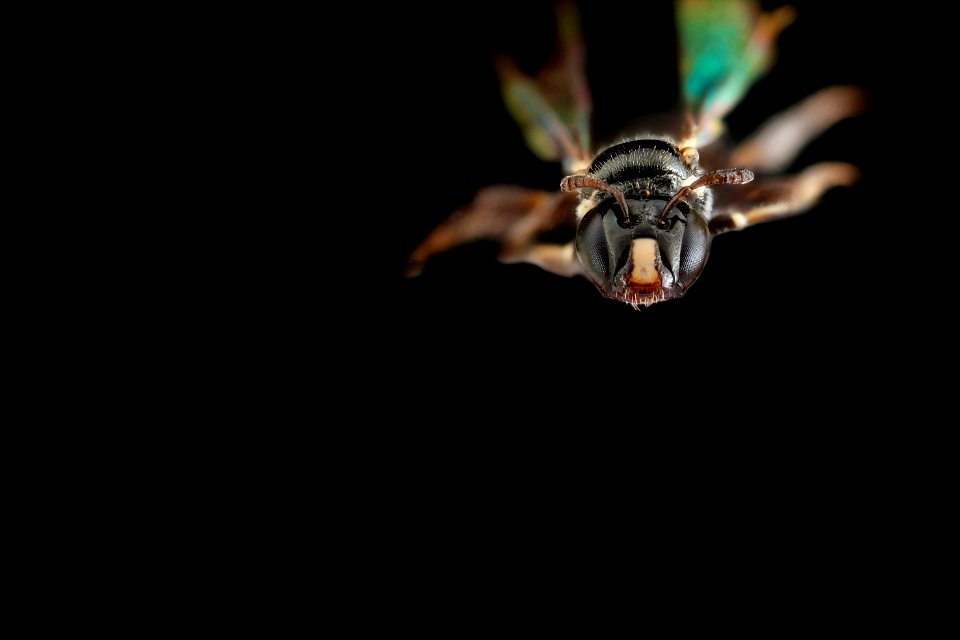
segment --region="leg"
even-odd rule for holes
[[[840,120],[856,115],[864,109],[867,95],[859,88],[847,86],[834,86],[819,91],[789,109],[774,116],[765,123],[733,152],[731,164],[747,167],[759,173],[775,173],[785,170],[806,145]]]
[[[851,164],[836,162],[826,162],[814,165],[796,175],[759,181],[756,187],[745,195],[744,199],[724,207],[710,221],[710,230],[715,234],[741,229],[751,225],[800,213],[813,206],[826,191],[837,186],[851,186],[859,177],[859,170]]]
[[[533,244],[521,253],[501,256],[501,261],[506,263],[525,262],[533,264],[553,274],[568,277],[583,274],[579,260],[575,253],[574,242],[565,244]]]
[[[505,261],[522,261],[539,234],[567,224],[572,227],[575,223],[574,211],[576,195],[571,193],[555,193],[513,186],[496,186],[482,189],[471,204],[457,212],[431,232],[423,242],[415,249],[408,262],[407,276],[417,275],[430,257],[470,242],[485,239],[502,242],[501,259]]]

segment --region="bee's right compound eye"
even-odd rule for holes
[[[615,265],[611,265],[612,257],[603,222],[603,216],[599,214],[599,209],[595,208],[587,213],[581,221],[578,227],[576,239],[576,252],[588,276],[597,284],[605,288],[609,287]]]

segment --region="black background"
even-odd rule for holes
[[[277,408],[300,395],[316,406],[319,430],[295,417],[290,423],[325,442],[284,444],[283,467],[291,450],[310,458],[300,469],[330,469],[330,493],[350,502],[365,549],[414,563],[397,576],[417,575],[445,540],[459,546],[442,563],[457,571],[456,559],[497,543],[515,544],[517,527],[555,507],[558,515],[589,513],[574,498],[611,495],[602,506],[654,507],[641,523],[660,525],[666,499],[703,519],[747,508],[767,521],[748,545],[777,527],[794,532],[805,510],[823,516],[819,539],[833,545],[843,515],[854,519],[871,499],[889,519],[889,506],[938,444],[913,428],[941,421],[928,418],[931,392],[922,388],[925,368],[908,355],[940,354],[917,343],[944,335],[919,327],[933,316],[931,301],[917,290],[934,226],[910,216],[925,186],[930,126],[904,119],[897,106],[923,98],[903,86],[912,69],[892,64],[917,38],[893,20],[840,2],[795,2],[799,19],[779,38],[780,61],[728,119],[733,135],[746,135],[766,117],[833,83],[858,83],[873,95],[872,111],[835,127],[806,149],[795,169],[826,159],[861,165],[865,179],[853,189],[831,191],[817,208],[803,215],[718,237],[703,275],[684,297],[639,311],[601,296],[585,278],[563,279],[527,265],[500,265],[494,247],[480,243],[437,257],[416,280],[401,277],[409,254],[430,230],[487,184],[512,183],[554,190],[561,170],[534,158],[503,106],[492,62],[497,54],[513,55],[530,73],[539,70],[555,46],[551,2],[496,2],[365,7],[352,19],[328,18],[317,36],[331,48],[298,82],[319,92],[324,106],[347,110],[342,120],[318,109],[314,120],[322,145],[310,151],[335,166],[323,168],[314,199],[320,206],[321,233],[284,233],[282,249],[300,240],[320,269],[304,269],[287,297],[304,302],[307,334],[276,328],[294,362],[274,368],[286,391]],[[615,135],[635,117],[672,106],[678,95],[672,3],[590,1],[582,9],[597,138]],[[702,524],[696,531],[701,540],[716,532]],[[691,490],[676,501],[668,486]],[[371,489],[360,499],[349,492],[357,486]],[[461,543],[464,532],[476,533],[483,539]]]
[[[942,354],[951,336],[933,327],[934,304],[920,289],[936,234],[922,195],[928,190],[930,126],[905,118],[899,107],[923,98],[905,87],[913,68],[899,57],[918,40],[897,16],[865,15],[851,3],[795,2],[799,17],[779,39],[779,62],[728,119],[733,135],[747,135],[766,117],[833,83],[861,84],[874,97],[870,112],[835,126],[805,151],[794,169],[824,160],[843,160],[862,166],[864,178],[855,188],[830,191],[814,211],[718,237],[703,275],[683,298],[641,310],[604,298],[586,279],[557,277],[531,266],[498,264],[495,246],[479,243],[436,258],[416,280],[401,277],[409,255],[426,234],[485,185],[507,183],[554,190],[562,176],[559,167],[535,159],[503,106],[493,65],[496,54],[510,54],[531,74],[544,65],[555,43],[551,2],[495,2],[448,6],[406,4],[386,9],[358,6],[361,16],[328,20],[318,38],[332,34],[316,72],[312,56],[302,60],[309,71],[294,79],[341,116],[318,108],[313,120],[320,146],[308,150],[324,165],[309,202],[320,204],[320,231],[283,230],[280,252],[296,253],[297,241],[317,269],[289,269],[295,284],[277,277],[278,295],[294,301],[295,313],[276,312],[280,325],[267,332],[270,351],[292,358],[264,371],[279,378],[285,393],[272,404],[299,407],[298,396],[316,407],[323,445],[285,446],[310,458],[303,469],[334,468],[332,492],[369,485],[369,499],[354,500],[358,513],[385,514],[370,530],[372,551],[388,537],[405,543],[404,532],[425,545],[475,527],[478,508],[521,523],[547,504],[566,515],[584,479],[593,503],[602,490],[629,485],[631,508],[670,493],[667,484],[692,490],[676,506],[700,496],[719,513],[741,497],[757,514],[801,505],[820,512],[824,499],[835,499],[838,513],[854,513],[867,497],[887,505],[891,495],[880,480],[901,486],[939,445],[914,428],[937,424],[927,366],[917,360]],[[674,106],[678,93],[673,12],[671,2],[592,2],[581,9],[598,141],[617,134],[635,117]],[[446,522],[431,535],[420,535],[417,508]],[[385,552],[420,561],[404,547],[386,545]],[[293,215],[313,221],[313,204]],[[809,498],[816,481],[825,491]]]
[[[238,243],[235,253],[254,256],[241,278],[231,278],[232,260],[201,291],[213,300],[222,283],[236,279],[240,308],[230,306],[201,344],[228,340],[227,376],[184,359],[182,370],[201,377],[198,392],[226,377],[230,394],[222,402],[253,418],[254,429],[242,434],[253,455],[231,455],[228,437],[211,449],[255,474],[256,494],[294,514],[320,509],[323,527],[345,525],[364,547],[358,556],[394,556],[412,564],[396,574],[406,587],[444,540],[454,543],[448,566],[499,539],[515,546],[516,525],[556,504],[556,514],[574,513],[586,479],[591,504],[602,490],[630,486],[626,505],[644,507],[687,479],[692,493],[673,503],[711,518],[740,502],[775,526],[795,531],[797,506],[821,512],[820,496],[808,497],[810,483],[819,478],[838,506],[818,535],[833,544],[839,514],[857,517],[866,497],[881,502],[886,519],[891,495],[877,478],[899,485],[910,468],[909,433],[925,416],[931,392],[917,389],[924,369],[904,355],[939,355],[944,349],[922,351],[917,338],[941,338],[936,329],[917,329],[935,314],[913,284],[923,276],[933,228],[923,207],[931,126],[904,120],[889,98],[935,101],[935,90],[921,95],[900,87],[912,69],[890,63],[917,40],[909,31],[877,27],[886,19],[846,4],[796,1],[799,18],[780,38],[780,61],[728,119],[733,135],[745,135],[768,116],[833,83],[858,83],[873,95],[872,110],[829,131],[799,158],[796,169],[823,160],[845,160],[862,166],[865,179],[853,189],[833,191],[810,213],[718,237],[703,275],[683,298],[638,311],[603,297],[585,278],[563,279],[528,265],[500,265],[490,244],[471,245],[436,258],[416,280],[401,277],[409,254],[430,230],[487,184],[512,183],[554,190],[561,170],[534,158],[503,106],[492,62],[497,53],[512,55],[530,73],[540,69],[555,45],[551,2],[539,1],[337,7],[337,15],[291,16],[277,33],[308,50],[297,58],[272,39],[263,44],[287,57],[268,69],[277,81],[259,96],[278,108],[253,117],[295,149],[264,160],[297,167],[289,182],[310,190],[305,202],[255,207],[249,243]],[[636,116],[674,106],[678,93],[672,3],[590,1],[582,11],[597,140],[618,134]],[[916,467],[924,466],[937,443],[919,438]],[[338,500],[350,505],[342,518],[327,509]],[[489,538],[457,545],[467,530]],[[251,281],[269,290],[262,298],[248,293]],[[661,524],[663,514],[654,510],[642,524]],[[276,219],[283,225],[273,237],[263,224]],[[249,408],[259,402],[268,409],[261,420]],[[767,517],[776,506],[785,511],[776,522]],[[485,529],[485,511],[499,516]],[[265,448],[278,432],[276,453]],[[293,116],[309,109],[307,124]],[[238,36],[255,40],[255,28]]]
[[[531,73],[540,69],[554,49],[552,3],[489,2],[435,10],[396,9],[377,14],[379,29],[366,33],[379,53],[354,101],[368,108],[358,146],[363,188],[380,210],[373,225],[372,273],[356,285],[368,303],[379,370],[393,381],[427,381],[423,397],[430,397],[430,384],[456,385],[482,371],[485,382],[464,392],[483,396],[528,398],[533,385],[575,395],[589,388],[613,401],[685,402],[688,397],[738,402],[751,399],[758,389],[782,393],[798,406],[849,395],[849,382],[884,368],[901,348],[895,320],[910,292],[903,285],[907,251],[890,231],[895,223],[889,206],[890,162],[882,150],[894,112],[887,105],[890,52],[876,25],[868,27],[860,11],[843,3],[795,2],[799,19],[780,36],[778,61],[727,120],[734,137],[746,136],[768,116],[831,84],[857,84],[872,94],[868,113],[837,125],[806,149],[793,169],[828,159],[860,165],[865,177],[854,188],[832,190],[807,214],[718,237],[703,275],[683,298],[639,310],[603,297],[585,278],[563,279],[528,265],[499,265],[493,244],[477,243],[435,258],[417,279],[401,277],[408,255],[430,230],[485,185],[505,183],[555,190],[561,177],[559,166],[543,163],[529,152],[502,103],[492,61],[497,54],[509,54]],[[617,136],[637,117],[673,107],[678,95],[673,9],[670,2],[632,3],[590,2],[581,11],[594,104],[595,140]]]

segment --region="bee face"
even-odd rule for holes
[[[627,216],[623,215],[620,205],[612,198],[605,199],[583,216],[578,226],[575,245],[577,255],[585,272],[604,295],[637,306],[647,306],[659,301],[680,297],[701,273],[709,253],[711,235],[705,217],[682,201],[668,213],[668,217],[661,223],[659,219],[670,198],[667,194],[643,196],[634,194],[624,197],[629,209]]]

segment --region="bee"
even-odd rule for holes
[[[839,121],[862,112],[867,99],[861,89],[849,86],[827,87],[767,121],[738,145],[729,145],[724,119],[773,63],[777,37],[796,17],[789,5],[766,13],[751,0],[678,0],[675,11],[680,45],[681,113],[668,127],[635,133],[595,151],[591,139],[592,100],[585,73],[585,53],[576,6],[568,2],[557,6],[558,52],[551,64],[535,77],[528,76],[508,57],[496,61],[504,100],[531,150],[544,161],[561,162],[564,174],[555,193],[515,186],[492,186],[481,189],[471,203],[434,229],[411,254],[407,274],[416,276],[432,256],[469,242],[487,238],[500,244],[500,261],[531,263],[559,276],[586,276],[604,296],[639,308],[682,297],[704,271],[716,235],[807,211],[831,188],[853,185],[861,175],[857,167],[845,162],[821,162],[789,176],[782,174],[808,143]],[[546,241],[543,234],[562,226],[574,227],[574,239],[565,243]]]

